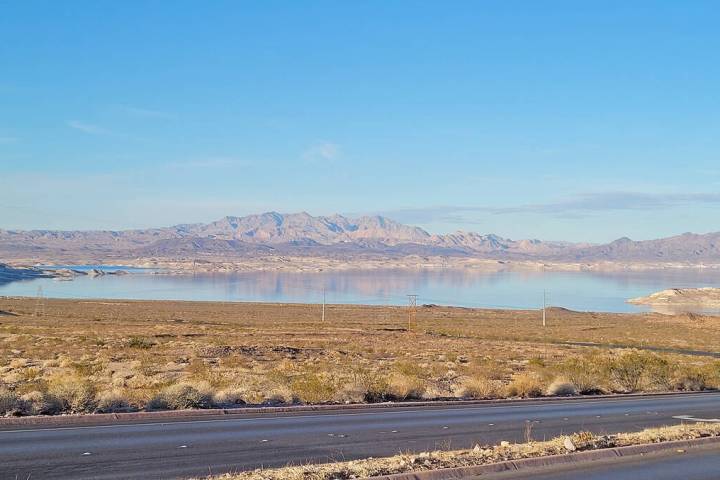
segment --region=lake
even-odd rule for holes
[[[467,270],[426,270],[340,271],[313,273],[261,272],[222,274],[170,275],[122,267],[101,267],[106,270],[123,269],[134,273],[126,275],[80,276],[71,281],[44,278],[0,284],[0,296],[35,296],[40,286],[45,297],[66,298],[150,299],[175,300],[288,302],[322,303],[324,290],[327,303],[407,305],[407,294],[418,294],[418,304],[435,304],[474,307],[533,309],[542,307],[544,289],[549,305],[584,311],[632,312],[645,311],[650,308],[627,304],[625,300],[667,288],[720,286],[720,271],[708,269],[685,269],[632,272],[552,272],[524,271],[483,272]],[[86,270],[97,266],[73,267]]]

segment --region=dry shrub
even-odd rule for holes
[[[705,371],[697,367],[691,366],[684,366],[678,368],[675,372],[672,381],[672,386],[675,390],[686,391],[701,391],[707,389],[708,377]]]
[[[17,415],[21,413],[22,409],[22,404],[21,400],[16,393],[4,388],[0,388],[0,416],[7,415]]]
[[[618,390],[629,393],[639,391],[640,383],[647,366],[646,357],[647,356],[635,351],[629,351],[616,356],[610,360],[607,366],[609,375],[613,383]]]
[[[580,357],[572,357],[567,359],[559,365],[557,369],[561,376],[574,385],[579,394],[589,394],[601,392],[604,381],[604,376],[600,367],[604,361],[597,355],[589,355]]]
[[[645,391],[667,391],[673,389],[673,368],[669,361],[665,358],[655,354],[646,354],[644,358],[645,364],[642,389]]]
[[[101,392],[97,395],[97,412],[104,413],[127,412],[133,410],[125,392],[119,389],[114,389]]]
[[[362,401],[370,403],[385,401],[389,399],[389,379],[381,373],[364,368],[355,368],[352,373],[352,385],[346,388],[362,394]]]
[[[169,410],[200,408],[210,408],[212,406],[212,393],[209,385],[202,383],[197,384],[183,383],[179,383],[167,387],[148,402],[147,408],[151,410]]]
[[[540,379],[535,375],[527,373],[521,373],[513,376],[513,377],[510,383],[507,387],[507,394],[511,397],[516,397],[529,398],[542,396],[544,389],[543,385]]]
[[[25,413],[31,415],[54,415],[62,412],[63,408],[62,402],[52,395],[38,391],[32,391],[22,396],[21,399],[23,402]]]
[[[426,390],[426,382],[421,378],[416,376],[406,375],[398,373],[391,376],[388,385],[388,396],[397,400],[421,399]]]
[[[460,394],[463,398],[472,399],[492,399],[502,397],[502,392],[501,383],[481,376],[467,378],[462,383]]]
[[[297,398],[289,387],[285,386],[276,386],[269,390],[264,396],[263,403],[270,405],[279,405],[286,404],[297,403],[298,399]]]
[[[73,413],[79,413],[92,412],[95,408],[95,387],[88,379],[75,375],[64,375],[60,374],[50,379],[48,387],[48,393],[58,400],[63,411],[67,411]]]
[[[246,397],[246,393],[243,389],[236,387],[230,387],[232,388],[227,388],[216,393],[213,398],[213,402],[218,405],[225,406],[231,406],[244,405],[247,403],[245,399]]]
[[[331,401],[336,392],[336,387],[330,378],[317,374],[307,373],[294,379],[291,384],[291,388],[296,397],[303,403],[321,403]]]
[[[574,384],[566,379],[562,377],[556,377],[551,383],[548,387],[546,391],[547,395],[552,396],[573,396],[578,394],[578,390]]]

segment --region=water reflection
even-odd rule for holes
[[[418,302],[477,307],[520,308],[538,308],[542,303],[543,290],[549,291],[550,304],[578,310],[617,311],[642,311],[648,308],[626,304],[627,299],[667,288],[720,286],[720,271],[699,269],[617,272],[562,272],[516,271],[482,272],[469,269],[447,270],[338,271],[313,273],[261,272],[226,274],[172,275],[158,274],[107,275],[93,278],[82,276],[72,281],[58,281],[51,279],[37,279],[0,285],[0,295],[35,295],[38,286],[42,286],[46,296],[65,298],[116,298],[239,301],[304,302],[321,303],[324,290],[328,303],[405,304],[407,294],[419,294]]]

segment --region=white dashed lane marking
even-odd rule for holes
[[[720,418],[696,418],[692,416],[688,415],[682,415],[678,416],[674,416],[671,418],[682,420],[692,421],[699,422],[716,423],[720,423]]]

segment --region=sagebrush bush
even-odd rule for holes
[[[96,396],[97,410],[100,413],[106,413],[127,412],[133,410],[125,392],[119,389],[113,389],[101,392]]]
[[[22,412],[21,400],[15,392],[8,390],[10,389],[0,388],[0,416],[9,415],[16,415]]]
[[[41,392],[36,390],[27,393],[22,396],[21,399],[23,401],[25,413],[29,415],[53,415],[61,413],[63,410],[63,406],[62,402],[51,394]]]
[[[623,392],[630,393],[639,391],[640,383],[647,366],[647,356],[635,351],[629,351],[616,356],[609,361],[607,365],[609,375],[616,389]]]
[[[302,402],[307,403],[322,403],[331,401],[336,392],[336,387],[332,379],[326,377],[320,374],[308,373],[293,379],[291,385],[291,389],[296,397]]]
[[[578,392],[582,394],[590,394],[600,392],[605,381],[605,374],[602,367],[603,363],[602,359],[596,354],[582,356],[569,358],[560,363],[556,369],[561,376],[574,385]]]
[[[200,384],[178,383],[165,388],[157,395],[148,402],[147,408],[151,410],[164,409],[169,410],[200,408],[209,408],[213,405],[212,400],[213,395],[208,385]]]
[[[644,360],[645,366],[643,374],[642,389],[646,391],[650,391],[654,390],[661,391],[667,391],[673,389],[673,383],[672,379],[673,373],[673,367],[667,359],[656,354],[644,354]]]
[[[81,413],[92,412],[95,408],[95,387],[89,379],[74,375],[58,375],[52,377],[48,385],[48,393],[58,400],[62,410],[74,413]]]
[[[525,373],[521,373],[513,376],[513,377],[510,383],[507,387],[507,392],[508,396],[513,397],[529,398],[542,396],[544,389],[542,382],[536,375]]]
[[[672,379],[672,385],[675,390],[686,391],[701,391],[707,389],[708,379],[707,373],[698,367],[690,366],[683,366],[676,369]]]
[[[461,397],[469,399],[492,399],[502,397],[502,392],[501,383],[481,376],[475,376],[464,380],[461,385],[460,392]]]
[[[222,390],[216,393],[213,398],[213,402],[218,405],[235,406],[247,404],[246,397],[246,393],[243,389],[236,387],[230,387]]]
[[[550,396],[573,396],[578,394],[578,390],[576,386],[571,382],[564,378],[560,377],[554,379],[547,388],[546,394]]]
[[[425,380],[416,376],[397,373],[391,376],[388,385],[388,396],[393,399],[400,400],[421,399],[426,390],[426,385]]]
[[[269,405],[277,405],[297,403],[298,399],[290,388],[286,386],[276,386],[266,392],[263,399],[263,403]]]

